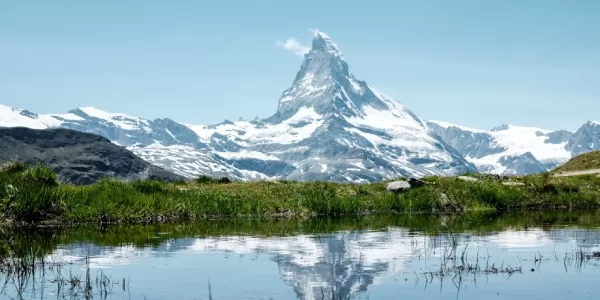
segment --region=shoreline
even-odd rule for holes
[[[557,211],[600,208],[600,178],[594,174],[570,177],[553,177],[550,173],[505,178],[472,174],[456,177],[434,177],[421,178],[426,184],[396,194],[385,189],[390,181],[362,184],[323,182],[273,181],[240,182],[204,177],[189,183],[170,183],[159,181],[139,180],[128,183],[111,179],[104,179],[91,185],[77,186],[58,183],[53,172],[41,166],[28,167],[20,165],[13,168],[0,171],[0,205],[1,211],[0,226],[69,226],[73,224],[146,224],[192,220],[215,219],[303,219],[348,216],[398,214],[456,215],[481,212],[540,211]]]

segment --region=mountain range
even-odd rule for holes
[[[564,130],[552,131],[535,128],[504,125],[488,131],[473,129],[438,121],[426,121],[419,118],[406,107],[350,73],[348,63],[336,44],[324,32],[315,32],[311,47],[290,87],[281,94],[276,113],[267,118],[250,121],[226,121],[215,125],[199,125],[183,124],[167,118],[151,120],[118,113],[110,113],[91,107],[81,107],[62,114],[39,114],[26,110],[0,105],[0,127],[27,127],[36,129],[65,128],[100,135],[131,151],[141,158],[155,165],[190,178],[200,175],[225,176],[239,180],[280,179],[309,180],[323,180],[341,182],[370,182],[402,176],[453,175],[476,171],[500,174],[526,174],[546,171],[564,162],[574,155],[600,149],[600,123],[590,121],[574,132]]]

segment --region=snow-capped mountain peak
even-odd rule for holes
[[[340,60],[345,60],[343,55],[338,46],[326,33],[316,30],[313,33],[313,38],[311,52],[319,52],[326,53],[335,57]]]
[[[302,65],[295,78],[291,87],[284,91],[279,101],[278,114],[272,119],[278,122],[294,115],[303,107],[312,107],[319,114],[325,117],[342,117],[363,118],[366,113],[365,109],[386,110],[393,108],[402,108],[401,104],[373,89],[365,82],[357,79],[350,73],[348,64],[336,43],[326,34],[320,31],[314,31],[312,48],[305,56]]]

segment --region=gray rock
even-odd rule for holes
[[[5,191],[8,198],[10,200],[14,199],[14,198],[18,192],[18,189],[11,184],[7,184],[5,187]]]
[[[112,143],[106,138],[93,134],[67,129],[53,129],[39,130],[20,127],[0,128],[0,164],[15,159],[31,165],[41,163],[53,169],[58,179],[62,182],[78,184],[90,184],[104,177],[113,177],[127,180],[138,179],[158,179],[170,181],[181,180],[185,178],[177,175],[146,162],[128,150]]]
[[[502,184],[506,186],[523,186],[526,184],[519,182],[503,182]]]
[[[445,193],[441,193],[439,197],[439,203],[443,206],[447,206],[451,204],[451,202],[449,198]]]
[[[592,122],[590,121],[578,129],[573,135],[565,147],[569,151],[575,156],[592,151],[596,150],[600,150],[600,123]]]
[[[443,141],[455,149],[462,155],[466,157],[480,158],[489,155],[499,153],[506,151],[506,149],[495,145],[495,140],[491,135],[485,132],[472,132],[459,127],[451,126],[445,128],[434,122],[428,121],[427,124],[429,126],[433,133],[440,137]]]
[[[548,170],[546,166],[535,158],[530,151],[521,155],[515,156],[505,156],[500,158],[498,162],[502,165],[506,167],[505,174],[511,174],[515,175],[522,174],[533,174],[542,173]]]
[[[560,130],[558,131],[552,132],[545,135],[547,137],[544,143],[559,144],[567,142],[568,142],[573,135],[573,132],[571,132],[564,130]]]
[[[457,179],[465,181],[474,182],[480,181],[476,178],[465,176],[458,176]]]
[[[403,191],[409,190],[411,187],[409,183],[405,181],[394,181],[387,184],[386,190],[391,192],[398,193],[402,192]]]

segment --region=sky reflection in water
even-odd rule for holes
[[[578,260],[578,253],[592,253],[600,250],[600,230],[576,227],[530,228],[520,230],[508,228],[483,234],[473,233],[442,233],[435,235],[400,227],[391,226],[386,228],[338,231],[327,233],[280,236],[255,236],[243,234],[201,237],[172,237],[168,231],[148,237],[159,239],[154,245],[142,247],[130,245],[126,240],[118,245],[102,246],[89,242],[76,242],[60,246],[47,256],[47,260],[74,262],[64,268],[78,274],[84,274],[85,256],[90,256],[89,265],[93,272],[101,271],[117,281],[127,278],[128,291],[116,290],[106,298],[114,299],[209,299],[209,283],[212,299],[395,299],[547,299],[597,299],[600,289],[600,258]],[[48,283],[47,298],[57,291]],[[11,293],[9,286],[0,298]],[[469,270],[469,265],[478,269]]]

